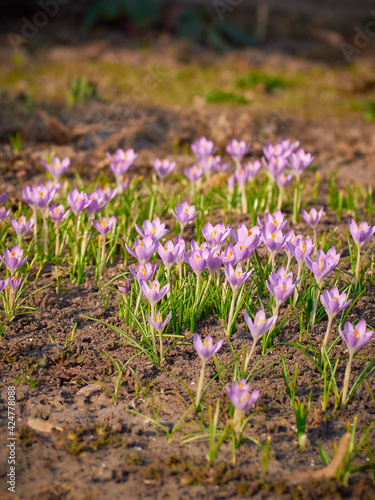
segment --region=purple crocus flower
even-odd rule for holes
[[[232,140],[226,148],[227,153],[233,158],[240,160],[247,154],[250,148],[250,143],[246,143],[245,141],[237,141],[236,139],[232,139]]]
[[[102,194],[95,191],[90,195],[88,195],[89,202],[86,208],[88,214],[89,220],[90,218],[91,220],[95,213],[105,208],[108,202],[104,200],[101,196],[101,195]]]
[[[8,216],[9,218],[10,212],[11,214],[11,209],[8,209],[7,211],[6,207],[2,206],[4,207],[0,207],[0,225]]]
[[[127,172],[130,167],[135,161],[138,155],[134,151],[133,149],[129,149],[125,152],[121,149],[117,149],[114,156],[110,155],[107,151],[107,157],[110,161],[110,166],[112,171],[116,177],[121,177]]]
[[[292,237],[286,244],[286,247],[290,253],[296,260],[299,265],[305,262],[306,258],[311,256],[314,250],[315,246],[312,242],[312,238],[307,238],[304,242],[301,235]]]
[[[99,223],[95,218],[92,222],[93,225],[101,235],[106,235],[112,230],[115,223],[115,216],[111,216],[109,220],[108,220],[104,217],[101,218]]]
[[[180,255],[181,247],[177,244],[176,247],[172,241],[168,241],[163,245],[156,241],[156,250],[158,253],[164,264],[167,269],[168,274]]]
[[[244,272],[239,264],[234,271],[232,264],[227,264],[224,271],[225,276],[231,287],[234,292],[239,290],[239,289],[243,284],[251,275],[253,271]]]
[[[9,194],[4,191],[0,191],[0,204],[4,203],[9,197]]]
[[[143,265],[147,263],[153,255],[155,251],[155,244],[153,238],[147,235],[142,241],[137,238],[135,241],[135,251],[133,251],[126,243],[125,246],[128,252],[134,257]]]
[[[208,140],[204,137],[201,137],[201,138],[197,140],[191,145],[191,149],[195,155],[199,158],[203,158],[211,156],[216,152],[217,148],[215,148],[212,141]]]
[[[154,162],[154,167],[156,172],[160,179],[165,179],[174,169],[176,165],[176,162],[170,162],[169,160],[165,159],[166,160],[161,160],[155,157]]]
[[[313,163],[315,158],[309,153],[305,153],[305,151],[301,148],[294,153],[293,151],[290,155],[288,159],[289,163],[289,167],[295,172],[297,177],[299,177],[301,173]]]
[[[233,266],[237,264],[236,254],[233,245],[229,242],[227,242],[227,245],[225,249],[221,254],[222,264],[226,267],[229,263]]]
[[[350,321],[346,321],[344,325],[344,333],[339,325],[339,333],[342,339],[346,344],[351,355],[355,354],[366,344],[370,341],[373,336],[374,332],[373,330],[366,330],[366,320],[361,320],[357,324],[353,325]]]
[[[200,179],[203,175],[203,169],[197,166],[198,165],[193,165],[193,166],[184,170],[184,173],[187,178],[192,182],[195,182]]]
[[[305,221],[309,226],[313,227],[317,226],[320,221],[321,217],[323,213],[323,208],[322,206],[318,213],[315,208],[313,208],[308,212],[307,212],[303,209],[302,208],[301,213]]]
[[[234,174],[232,175],[230,175],[227,182],[228,188],[229,193],[233,193],[235,188],[236,182],[236,178]]]
[[[275,180],[288,165],[287,159],[282,156],[278,157],[273,157],[268,160],[268,162],[263,156],[262,161],[267,170],[271,173]]]
[[[260,230],[258,226],[255,226],[249,229],[247,228],[245,224],[242,223],[238,226],[237,235],[233,229],[231,232],[231,236],[236,243],[241,242],[246,246],[251,246],[256,241],[257,237],[260,237]]]
[[[49,209],[49,215],[51,219],[52,220],[56,223],[58,224],[69,215],[70,211],[70,209],[68,209],[65,213],[65,209],[63,205],[61,204],[57,206],[56,203],[52,203],[50,208]]]
[[[157,268],[157,264],[152,264],[151,262],[147,262],[145,265],[141,264],[137,264],[136,271],[134,271],[132,267],[129,266],[130,271],[139,283],[141,281],[148,281],[154,277]]]
[[[271,232],[264,226],[261,233],[262,235],[262,240],[274,260],[274,257],[285,245],[287,241],[287,235],[284,235],[282,231],[277,229]]]
[[[223,339],[220,339],[215,345],[211,336],[208,336],[202,341],[199,335],[195,333],[193,338],[194,346],[200,358],[204,361],[210,358],[216,354],[222,346],[223,342]]]
[[[250,161],[245,164],[245,168],[247,171],[249,175],[249,177],[255,177],[259,172],[262,166],[260,161],[258,160],[254,160],[256,161],[250,162]]]
[[[351,304],[352,300],[346,302],[347,294],[345,293],[340,294],[338,288],[339,287],[334,287],[330,290],[324,290],[322,295],[320,296],[320,300],[322,304],[325,309],[330,320],[331,320],[339,313],[346,308]]]
[[[16,245],[10,250],[4,248],[4,256],[0,258],[1,262],[5,265],[11,274],[14,275],[18,268],[25,264],[29,257],[27,256],[23,258],[23,249],[20,249],[18,245]]]
[[[209,222],[207,222],[202,229],[202,234],[206,241],[211,247],[223,245],[231,232],[231,228],[228,224],[227,228],[223,223],[221,223],[214,226]]]
[[[194,213],[195,211],[195,205],[190,206],[186,201],[182,201],[181,205],[175,204],[175,212],[172,208],[172,215],[179,221],[181,228],[181,232],[183,232],[184,228],[187,224],[193,220],[198,216],[199,212]]]
[[[231,385],[227,384],[226,388],[227,388],[229,398],[235,408],[241,412],[245,412],[251,408],[255,404],[258,399],[260,394],[258,390],[253,391],[253,393],[250,393],[250,385],[246,383],[246,379],[242,379],[239,381],[234,381]]]
[[[69,193],[67,197],[67,202],[75,216],[77,217],[87,208],[91,201],[89,195],[83,191],[79,192],[75,187]]]
[[[169,322],[171,318],[172,314],[172,310],[163,322],[162,317],[158,309],[156,313],[155,321],[153,318],[152,318],[147,314],[145,315],[150,324],[157,332],[161,333],[165,328]]]
[[[121,294],[128,295],[130,294],[130,279],[126,279],[128,280],[122,280],[118,281],[117,279],[117,287]]]
[[[325,278],[333,269],[337,267],[340,261],[340,254],[337,254],[335,248],[331,247],[326,255],[321,248],[318,250],[316,259],[314,260],[310,257],[306,257],[306,263],[311,271],[313,272],[314,276],[319,287]]]
[[[96,189],[91,195],[90,198],[97,198],[101,204],[102,203],[105,202],[106,204],[110,202],[116,195],[118,191],[118,188],[111,190],[110,186],[108,185],[107,185],[102,188],[99,185]]]
[[[150,236],[155,242],[161,239],[166,235],[167,231],[165,228],[165,224],[161,222],[159,216],[152,221],[146,220],[143,222],[142,229],[135,223],[135,228],[138,233],[143,238]]]
[[[221,253],[219,249],[220,248],[214,247],[209,253],[206,259],[207,265],[207,269],[210,275],[213,275],[218,272],[222,265],[222,262]]]
[[[274,326],[277,320],[277,316],[272,316],[271,318],[267,319],[264,311],[261,308],[256,314],[253,322],[245,309],[244,318],[246,323],[255,342],[256,342],[266,333]]]
[[[292,174],[286,175],[283,173],[282,173],[275,177],[276,184],[277,184],[279,188],[283,188],[288,186],[290,183],[292,179]]]
[[[275,306],[273,314],[274,316],[278,315],[278,312],[281,305],[283,303],[294,293],[296,285],[299,283],[299,279],[293,282],[292,273],[284,274],[285,272],[284,268],[280,268],[277,273],[273,272],[271,274],[266,282],[266,286],[270,293],[275,299]]]
[[[204,172],[212,172],[219,169],[221,164],[221,158],[219,155],[215,156],[211,155],[207,157],[200,157],[199,160],[200,165]]]
[[[286,219],[284,222],[284,216],[281,211],[282,210],[277,209],[273,214],[267,212],[264,216],[264,224],[263,224],[258,216],[257,221],[260,228],[266,227],[268,231],[272,233],[275,229],[278,230],[282,231],[286,228],[287,223]]]
[[[66,171],[68,168],[70,164],[70,160],[69,158],[65,158],[61,161],[56,155],[52,160],[51,164],[48,164],[45,160],[41,160],[44,167],[48,170],[55,179],[57,179],[63,175]]]
[[[43,210],[48,207],[48,206],[53,199],[57,191],[57,188],[50,189],[45,185],[38,183],[37,187],[24,186],[23,191],[23,200],[31,206],[33,206]]]
[[[7,278],[4,280],[0,280],[0,293],[2,293],[8,284],[10,279],[11,278]]]
[[[35,222],[35,217],[33,217],[28,221],[26,221],[26,217],[22,215],[18,220],[17,220],[11,216],[10,219],[11,224],[14,230],[19,237],[21,237],[28,232]]]
[[[243,185],[241,186],[245,185],[250,175],[249,171],[248,170],[241,167],[235,173],[235,178],[238,184]]]
[[[199,250],[192,250],[188,253],[185,252],[184,256],[185,260],[187,263],[192,269],[195,274],[199,277],[200,277],[207,265],[207,261],[205,257],[204,259],[203,251]]]
[[[375,226],[369,226],[367,222],[361,222],[358,227],[356,223],[353,218],[349,218],[349,230],[354,241],[359,248],[374,234],[375,230]]]
[[[140,287],[143,293],[148,300],[151,306],[154,307],[168,292],[170,288],[170,284],[168,282],[164,287],[160,288],[160,284],[158,280],[154,280],[149,286],[146,281],[140,281]]]
[[[8,285],[11,290],[17,291],[20,287],[23,281],[23,277],[19,277],[15,274],[10,278],[8,278]]]
[[[288,158],[295,149],[299,146],[299,142],[297,141],[291,144],[290,140],[285,140],[281,141],[274,146],[268,142],[263,149],[263,152],[267,159],[274,157],[281,157]]]

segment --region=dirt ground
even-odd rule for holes
[[[101,350],[125,363],[135,351],[117,343],[119,335],[106,327],[83,318],[91,316],[122,328],[114,295],[110,300],[108,309],[104,307],[92,273],[79,287],[63,278],[58,294],[52,286],[32,297],[30,304],[38,309],[35,314],[18,318],[7,327],[0,341],[1,405],[6,400],[6,389],[21,375],[17,390],[17,495],[6,496],[1,490],[0,498],[17,498],[34,500],[125,498],[137,499],[152,498],[253,498],[257,499],[334,498],[371,499],[375,497],[375,489],[369,472],[353,474],[347,487],[333,480],[304,482],[298,474],[322,468],[319,442],[332,458],[334,446],[356,415],[359,432],[375,419],[375,407],[366,385],[362,385],[346,411],[333,411],[332,399],[326,412],[321,410],[322,382],[313,383],[313,404],[308,417],[306,449],[297,450],[294,410],[286,393],[280,362],[270,367],[253,380],[252,387],[261,391],[252,420],[250,434],[264,442],[271,435],[271,456],[267,473],[263,472],[258,447],[249,441],[240,446],[234,467],[229,442],[223,445],[213,466],[207,463],[207,440],[181,444],[182,432],[177,432],[170,444],[163,432],[148,421],[129,413],[128,408],[152,416],[151,396],[136,398],[135,380],[129,369],[121,389],[117,406],[103,389],[92,380],[100,380],[113,388],[116,378],[111,362],[99,354]],[[316,166],[323,176],[318,202],[325,205],[327,216],[319,229],[329,231],[338,225],[338,232],[346,233],[347,216],[339,223],[327,206],[327,180],[330,169],[337,169],[339,187],[359,182],[366,186],[375,183],[375,122],[366,122],[361,112],[330,108],[326,111],[317,91],[316,102],[304,102],[300,109],[288,100],[267,101],[263,93],[255,104],[240,106],[206,104],[199,96],[188,106],[142,102],[129,108],[129,103],[95,100],[69,108],[62,102],[37,101],[37,109],[28,109],[24,92],[13,93],[6,90],[1,97],[0,138],[0,189],[10,192],[13,208],[21,200],[21,183],[33,183],[45,177],[40,160],[51,149],[61,156],[70,156],[72,165],[86,180],[93,180],[102,171],[110,173],[104,152],[119,147],[132,147],[140,154],[132,175],[148,175],[153,157],[167,155],[177,161],[179,171],[193,162],[187,153],[188,144],[202,135],[208,135],[222,149],[232,137],[251,140],[254,154],[259,155],[264,143],[281,137],[300,140],[304,148],[316,156]],[[154,405],[160,407],[159,421],[170,428],[189,405],[187,393],[166,370],[183,379],[194,390],[198,382],[200,362],[192,345],[192,333],[186,331],[187,345],[172,348],[166,358],[165,371],[156,368],[143,357],[135,357],[131,365],[144,387],[153,382]],[[296,349],[279,345],[273,349],[264,365],[285,355],[290,372],[299,364],[299,387],[318,377],[314,369]],[[365,318],[374,329],[375,287],[370,287],[353,308],[349,317]],[[212,335],[216,341],[224,336],[224,324],[211,316],[197,325],[197,334]],[[250,341],[242,313],[237,320],[233,344],[236,352]],[[278,337],[279,342],[295,340],[299,337],[296,320],[290,319]],[[24,146],[19,154],[13,154],[6,137],[21,129]],[[37,282],[38,288],[54,280],[54,269],[47,264]],[[229,403],[224,388],[209,399],[212,405],[221,394],[221,424]],[[315,346],[319,346],[327,324],[323,321],[313,329],[312,339]],[[120,260],[106,269],[106,280],[125,268]],[[0,451],[0,478],[4,481],[6,466],[6,450],[3,445]],[[226,365],[233,357],[225,342],[218,356]],[[76,322],[79,335],[65,348],[65,342]],[[23,371],[38,383],[35,388],[21,381]],[[0,429],[4,436],[6,431],[6,413],[1,411]],[[44,432],[30,428],[29,419],[37,419]],[[361,373],[361,360],[354,360],[353,377]],[[358,85],[360,77],[346,74],[349,85]],[[373,355],[373,341],[362,351],[361,355]],[[297,395],[306,401],[309,388],[298,389]],[[208,364],[207,379],[215,374],[214,364]],[[340,341],[336,347],[338,354],[344,357],[345,349]],[[337,377],[344,378],[344,364],[339,365]],[[236,218],[233,225],[249,222],[249,218]],[[298,62],[300,72],[306,63],[310,70],[312,63]],[[363,464],[366,458],[361,452],[358,463]],[[374,388],[374,373],[367,381]],[[305,226],[301,224],[294,229],[306,232]],[[292,62],[282,59],[285,69]],[[280,69],[280,60],[273,66]]]

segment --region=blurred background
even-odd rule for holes
[[[1,4],[0,85],[0,169],[6,176],[15,164],[19,178],[39,170],[40,160],[48,149],[72,157],[75,164],[89,175],[106,166],[105,151],[120,147],[134,147],[140,154],[140,169],[146,168],[154,155],[180,155],[188,152],[188,145],[200,135],[208,135],[221,149],[233,137],[252,141],[256,154],[266,141],[289,136],[304,141],[304,146],[318,156],[324,167],[342,167],[348,176],[359,173],[367,180],[374,174],[367,158],[374,153],[375,89],[375,6],[373,0],[287,0],[280,2],[269,0],[89,0],[34,0],[11,2],[3,0]]]

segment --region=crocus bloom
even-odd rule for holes
[[[228,224],[227,228],[223,223],[221,223],[214,226],[209,222],[207,222],[202,229],[202,234],[206,241],[211,247],[215,246],[219,246],[223,244],[226,240],[231,232],[231,228]]]
[[[11,209],[8,209],[7,211],[6,207],[2,206],[4,207],[0,207],[0,223],[1,223],[10,215],[11,211]]]
[[[61,161],[57,156],[55,156],[52,161],[50,165],[44,160],[42,160],[42,163],[45,168],[50,172],[53,177],[57,179],[60,177],[65,173],[68,168],[70,164],[70,160],[69,158],[65,158]]]
[[[143,281],[140,282],[140,286],[142,291],[152,307],[154,307],[168,292],[170,288],[170,284],[168,282],[164,287],[160,288],[160,284],[158,280],[155,280],[148,286],[147,282]]]
[[[230,175],[227,182],[229,192],[232,193],[233,193],[235,186],[236,182],[236,178],[235,175]]]
[[[232,228],[231,236],[236,243],[241,242],[247,246],[252,245],[260,235],[260,230],[258,226],[255,226],[249,229],[247,228],[245,224],[241,223],[238,227],[237,231],[237,235]]]
[[[161,239],[166,235],[167,231],[165,228],[165,224],[161,222],[158,217],[152,221],[146,220],[143,222],[142,229],[135,223],[135,228],[138,233],[143,238],[150,236],[155,242]]]
[[[274,256],[284,247],[287,241],[287,235],[284,235],[282,231],[277,229],[271,232],[265,227],[263,227],[262,232],[262,240],[271,255]]]
[[[250,143],[247,144],[245,141],[237,141],[236,139],[232,139],[232,140],[226,148],[227,153],[233,158],[237,158],[237,159],[241,160],[245,154],[247,154],[250,148]]]
[[[279,188],[287,187],[290,183],[292,179],[292,174],[286,175],[284,173],[280,173],[275,179],[276,183],[277,184]]]
[[[7,278],[4,280],[0,280],[0,293],[3,292],[3,291],[6,287],[7,286],[10,279],[11,278]]]
[[[188,253],[184,253],[185,260],[187,263],[192,269],[196,275],[200,277],[205,268],[206,268],[207,262],[201,250],[193,250]]]
[[[373,330],[366,330],[366,321],[362,320],[354,325],[348,321],[345,322],[344,327],[344,333],[339,325],[339,333],[342,339],[346,344],[348,348],[350,354],[354,355],[357,352],[367,343],[370,341],[373,336],[374,332]]]
[[[299,145],[298,141],[291,144],[289,140],[280,141],[280,142],[274,146],[268,142],[263,149],[263,152],[266,158],[269,159],[273,157],[279,157],[288,158],[291,154]]]
[[[111,216],[109,220],[107,221],[105,217],[101,217],[100,222],[94,219],[92,223],[95,228],[101,235],[105,235],[109,233],[112,230],[115,223],[115,216]]]
[[[310,166],[313,162],[315,158],[309,153],[305,153],[305,151],[301,148],[294,153],[293,151],[290,155],[288,159],[289,163],[289,167],[294,171],[299,178],[300,173]]]
[[[183,231],[184,227],[198,216],[199,212],[194,213],[195,211],[195,205],[190,206],[186,201],[182,201],[181,205],[175,204],[175,211],[171,210],[174,217],[180,222],[181,228],[181,232]]]
[[[159,309],[156,313],[155,321],[153,318],[152,318],[147,314],[146,313],[146,317],[149,322],[154,329],[159,332],[159,333],[163,331],[169,322],[171,318],[172,314],[172,310],[163,322],[162,317],[159,311]]]
[[[8,278],[8,285],[12,290],[17,291],[20,287],[23,281],[23,277],[18,277],[18,276],[14,274],[11,278]]]
[[[16,245],[10,250],[4,248],[4,256],[0,258],[1,262],[7,267],[12,276],[14,275],[18,268],[25,264],[28,259],[28,255],[23,259],[23,249],[21,249]]]
[[[340,261],[340,254],[337,254],[335,248],[331,246],[326,255],[321,248],[318,250],[315,262],[311,257],[306,257],[306,263],[310,269],[313,273],[317,283],[319,287],[320,286],[325,277],[335,268],[337,267]]]
[[[282,210],[277,209],[273,214],[267,212],[264,216],[264,225],[261,221],[259,217],[258,217],[257,221],[260,228],[266,227],[267,228],[269,232],[273,232],[274,230],[275,229],[283,231],[287,225],[287,221],[284,221],[284,216],[281,211]]]
[[[141,281],[148,281],[154,277],[157,268],[157,264],[153,265],[150,261],[145,264],[146,265],[138,264],[135,271],[129,266],[130,271],[135,278],[137,279],[138,283]]]
[[[37,187],[24,186],[23,191],[23,200],[27,203],[32,206],[37,207],[42,210],[48,207],[48,206],[53,199],[55,195],[57,190],[56,188],[50,189],[45,185],[38,183]]]
[[[22,216],[17,220],[11,216],[10,219],[11,224],[14,230],[19,237],[20,237],[27,233],[34,224],[35,222],[35,217],[33,217],[28,221],[26,221],[26,217]]]
[[[199,158],[203,158],[211,156],[216,152],[217,148],[215,148],[212,141],[208,140],[204,137],[199,138],[201,139],[195,141],[191,146],[191,148],[194,154]]]
[[[0,204],[4,203],[7,200],[9,196],[9,194],[4,191],[0,191]]]
[[[222,262],[224,266],[231,264],[233,267],[236,263],[237,265],[237,260],[235,251],[233,245],[229,242],[227,242],[227,245],[224,251],[221,252],[221,256]]]
[[[260,394],[258,390],[253,391],[253,393],[250,393],[250,385],[246,381],[246,379],[242,379],[239,381],[234,381],[231,385],[227,384],[227,389],[230,400],[235,408],[244,412],[250,409],[255,403],[258,399]]]
[[[283,302],[284,302],[294,293],[296,285],[299,283],[299,279],[294,282],[293,281],[292,273],[284,274],[285,272],[284,268],[280,268],[277,273],[273,272],[271,274],[266,282],[266,286],[270,293],[275,299],[274,315],[277,315],[280,307]]]
[[[172,241],[168,241],[163,245],[157,242],[155,248],[163,262],[169,272],[172,267],[176,262],[180,255],[181,247],[177,244],[176,247]]]
[[[237,182],[241,185],[245,185],[250,175],[249,171],[248,170],[243,168],[239,168],[234,174]]]
[[[245,165],[245,169],[246,169],[249,175],[249,177],[255,177],[259,172],[262,166],[260,161],[258,160],[256,160],[252,162],[247,162]]]
[[[197,166],[198,165],[193,165],[193,166],[184,170],[184,173],[187,178],[192,182],[195,182],[203,176],[203,169]]]
[[[83,191],[79,192],[75,187],[69,193],[67,197],[67,202],[76,217],[77,217],[87,208],[91,201],[89,195]]]
[[[359,248],[373,235],[375,230],[375,226],[369,226],[367,222],[361,222],[358,227],[356,223],[351,217],[349,220],[349,230],[354,241]]]
[[[317,226],[320,220],[323,213],[323,208],[322,206],[318,213],[315,208],[313,208],[308,212],[307,212],[303,209],[302,208],[301,213],[305,221],[308,225],[312,227]]]
[[[198,354],[202,360],[206,360],[210,358],[216,354],[222,346],[223,342],[223,339],[220,339],[215,345],[211,336],[208,336],[202,341],[199,335],[195,333],[193,338],[194,346]]]
[[[167,177],[174,169],[176,165],[176,162],[171,162],[167,159],[163,160],[158,160],[160,159],[156,158],[154,160],[154,167],[156,172],[159,177],[159,178],[163,179]]]
[[[248,272],[243,272],[242,267],[237,265],[235,271],[231,264],[227,264],[225,268],[225,276],[231,287],[233,291],[238,291],[243,284],[252,274],[253,270],[251,270]]]
[[[49,215],[51,219],[52,220],[56,223],[58,224],[69,215],[70,211],[70,209],[68,209],[65,213],[65,209],[63,205],[61,204],[57,207],[56,203],[52,203],[50,208],[49,211]]]
[[[204,157],[200,157],[199,160],[200,165],[204,172],[211,172],[220,168],[221,162],[221,158],[219,155],[215,156],[210,155],[212,156]]]
[[[137,238],[135,241],[135,251],[133,251],[126,243],[125,246],[128,252],[134,257],[143,265],[147,263],[153,255],[155,251],[155,245],[154,240],[150,236],[146,236],[142,241]]]
[[[330,290],[324,290],[322,295],[320,296],[320,300],[327,313],[328,317],[332,319],[339,313],[346,308],[351,304],[352,300],[346,302],[347,294],[345,293],[340,294],[338,288],[339,287],[334,287]]]
[[[256,314],[253,322],[245,309],[244,318],[252,336],[255,343],[266,333],[267,333],[276,322],[277,320],[277,316],[272,316],[271,318],[267,319],[264,311],[261,308]]]
[[[117,281],[118,289],[119,290],[121,294],[129,295],[130,293],[130,279],[125,280]]]
[[[312,242],[312,238],[307,238],[304,242],[301,235],[292,238],[286,243],[286,247],[291,254],[296,260],[298,264],[305,262],[306,258],[311,256],[314,250],[315,246]]]
[[[130,149],[125,152],[121,149],[117,149],[113,157],[107,151],[107,157],[110,161],[110,166],[112,171],[115,175],[117,177],[123,176],[134,162],[138,156],[133,149]]]
[[[268,162],[265,158],[261,158],[264,165],[267,169],[272,175],[275,180],[277,176],[281,174],[281,173],[288,165],[286,158],[282,157],[273,157],[268,160]]]
[[[206,259],[207,265],[207,269],[210,275],[214,275],[221,268],[222,264],[221,251],[216,247],[211,250],[210,251]]]
[[[105,202],[106,204],[113,199],[116,195],[118,191],[118,188],[111,190],[110,186],[108,185],[107,185],[102,188],[99,185],[95,190],[90,196],[91,200],[93,198],[97,198],[100,203],[101,203]]]

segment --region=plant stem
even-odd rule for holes
[[[357,259],[355,271],[355,287],[358,283],[360,270],[361,252],[361,248],[359,245],[357,248]]]
[[[316,295],[313,306],[313,310],[311,318],[310,326],[312,327],[316,324],[315,323],[317,308],[318,304],[321,291],[320,293],[320,291],[319,284],[317,290]]]
[[[298,292],[301,282],[300,282],[296,285],[293,298],[293,307],[295,307],[298,297]],[[302,270],[303,262],[299,262],[298,265],[297,276],[296,280],[300,279]]]
[[[348,389],[351,370],[352,361],[353,361],[354,352],[350,351],[349,352],[349,358],[345,373],[344,383],[343,388],[341,403],[340,407],[342,408],[340,409],[346,409],[347,403],[347,395]]]
[[[232,421],[233,421],[233,428],[236,438],[238,446],[240,441],[241,425],[243,417],[243,411],[238,409],[239,408],[235,408]]]
[[[103,274],[105,259],[106,238],[106,237],[103,233],[102,237],[101,256],[101,260],[99,266],[99,280],[97,281],[101,282]]]
[[[240,184],[241,200],[242,209],[242,213],[245,214],[247,213],[247,201],[246,192],[246,188],[245,184]]]
[[[201,275],[200,273],[196,275],[196,283],[195,300],[195,305],[197,304],[198,298],[199,289],[200,283]]]
[[[203,388],[204,379],[205,367],[206,362],[203,358],[202,360],[202,364],[198,386],[196,396],[195,405],[197,409],[199,405]]]
[[[163,358],[164,357],[163,342],[162,330],[160,330],[159,333],[160,352],[160,364],[162,364]]]
[[[48,243],[48,228],[46,215],[44,211],[43,211],[42,215],[43,221],[43,227],[44,245],[44,252],[45,256],[47,255]]]
[[[257,344],[258,339],[256,340],[254,340],[250,351],[246,356],[245,362],[245,366],[244,368],[245,374],[246,374],[248,366],[254,351]]]
[[[226,333],[229,338],[231,330],[233,319],[234,311],[236,300],[238,294],[238,290],[236,288],[233,292],[229,315],[228,322],[227,332]]]
[[[154,329],[152,325],[150,325],[150,329],[151,333],[153,348],[156,355],[157,353],[155,337]],[[151,304],[151,313],[150,315],[153,320],[154,318],[154,304]]]
[[[313,256],[315,257],[317,253],[317,226],[313,226],[313,237],[314,249]]]
[[[281,187],[279,187],[279,192],[277,205],[277,209],[280,210],[281,210],[283,201],[283,188]]]
[[[328,320],[327,329],[324,337],[321,352],[322,356],[322,360],[324,356],[324,347],[325,349],[328,341],[329,335],[331,328],[333,320],[333,317],[329,316]]]

